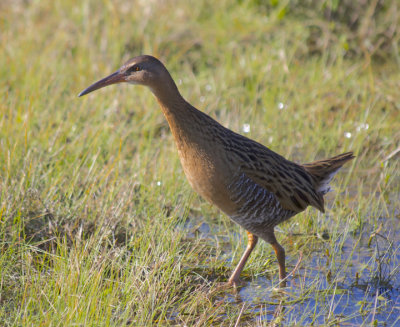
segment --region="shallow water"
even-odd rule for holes
[[[339,322],[357,326],[363,323],[369,323],[375,320],[384,325],[391,326],[400,325],[400,280],[399,275],[400,252],[398,247],[392,251],[387,251],[389,246],[380,245],[382,255],[387,256],[386,261],[383,256],[380,263],[373,261],[375,248],[367,248],[362,244],[357,245],[356,251],[352,253],[353,246],[357,242],[353,239],[347,239],[342,249],[341,258],[343,262],[336,273],[336,281],[330,283],[326,276],[324,262],[318,257],[313,257],[310,261],[302,263],[301,267],[294,277],[290,279],[290,284],[283,297],[275,297],[276,304],[271,304],[271,281],[264,277],[258,277],[248,283],[240,290],[236,302],[245,303],[258,319],[270,321],[274,318],[274,312],[283,298],[283,309],[286,309],[283,321],[289,321],[304,324],[324,324],[326,320],[336,316]],[[351,256],[351,264],[346,264],[348,256]],[[364,271],[360,278],[355,277],[360,271]],[[311,293],[307,295],[307,288],[314,289]],[[320,269],[303,268],[308,267],[324,267]]]
[[[383,326],[400,326],[400,212],[395,208],[392,218],[378,218],[377,223],[382,227],[375,229],[366,222],[360,232],[349,233],[336,241],[335,255],[326,255],[321,248],[302,260],[296,273],[290,278],[288,287],[281,291],[275,288],[276,279],[268,279],[268,271],[249,280],[245,278],[237,293],[229,291],[220,293],[216,300],[244,307],[241,322],[268,323],[280,315],[280,323],[307,325],[312,324],[318,325],[335,322],[351,326],[368,325],[374,322]],[[185,227],[189,238],[196,237],[216,240],[214,234],[219,228],[211,226],[200,218],[186,221]],[[298,258],[293,258],[293,253],[288,253],[288,273],[292,270]],[[233,264],[227,263],[227,269],[233,269]]]

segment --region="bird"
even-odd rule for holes
[[[160,60],[150,55],[140,55],[127,61],[115,72],[91,85],[79,93],[79,97],[112,84],[125,83],[147,86],[155,97],[168,123],[176,145],[183,170],[191,187],[204,199],[217,207],[231,219],[246,230],[248,239],[246,248],[236,267],[228,280],[227,285],[236,286],[240,284],[240,275],[251,253],[260,238],[271,245],[277,258],[279,273],[279,287],[286,287],[286,279],[285,250],[275,237],[274,230],[276,226],[303,211],[310,205],[324,213],[324,195],[331,190],[329,183],[343,165],[354,158],[353,152],[347,152],[327,159],[305,164],[298,164],[287,159],[263,145],[225,127],[208,115],[192,106],[180,93],[170,73]]]

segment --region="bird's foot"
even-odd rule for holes
[[[239,279],[229,279],[227,283],[226,283],[228,286],[236,288],[242,285],[243,285],[244,282]]]
[[[280,280],[279,284],[279,288],[284,288],[288,285],[287,284],[286,278],[282,280]]]
[[[236,290],[236,289],[244,284],[244,282],[239,279],[231,280],[231,279],[226,282],[221,282],[216,284],[216,290],[220,291],[225,290],[233,289]]]

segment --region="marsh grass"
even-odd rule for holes
[[[342,8],[330,8],[331,20],[314,10],[311,2],[300,8],[295,1],[273,1],[268,7],[257,1],[136,1],[12,1],[1,1],[0,112],[0,321],[3,326],[122,326],[185,325],[189,326],[346,325],[399,325],[400,307],[399,149],[400,135],[398,29],[398,6],[394,0],[387,7],[368,2],[370,16],[361,16],[363,29],[350,27]],[[228,127],[257,140],[294,161],[306,162],[353,150],[358,158],[341,170],[333,183],[336,191],[328,195],[326,215],[310,209],[277,228],[277,235],[287,252],[288,270],[292,270],[303,255],[288,289],[277,291],[277,266],[269,244],[259,243],[243,274],[244,286],[237,291],[222,291],[215,285],[226,280],[246,245],[244,231],[194,194],[185,180],[168,127],[148,89],[130,86],[110,87],[82,99],[75,97],[84,87],[118,68],[123,60],[142,53],[154,54],[166,63],[186,99]],[[324,33],[316,33],[307,21],[311,20]]]

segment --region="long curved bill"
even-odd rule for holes
[[[118,70],[110,75],[96,82],[78,94],[78,97],[80,97],[96,90],[104,87],[110,85],[118,83],[125,82],[124,74],[123,74]]]

